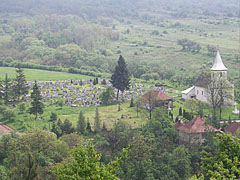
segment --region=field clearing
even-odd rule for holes
[[[46,81],[53,80],[51,81],[62,80],[81,79],[90,79],[94,78],[90,76],[76,74],[72,74],[64,72],[59,72],[43,70],[31,69],[27,69],[23,68],[24,72],[27,81],[31,81],[35,80],[42,81]],[[4,79],[6,74],[8,74],[8,77],[11,78],[15,78],[16,74],[15,69],[16,71],[16,68],[8,67],[0,67],[0,79]]]
[[[70,120],[74,127],[76,127],[80,111],[83,111],[85,118],[90,121],[92,128],[94,128],[94,120],[96,108],[95,106],[83,107],[76,107],[64,106],[61,108],[54,105],[45,105],[44,112],[41,116],[42,120],[34,120],[34,115],[31,115],[26,112],[20,115],[20,111],[16,109],[15,113],[16,113],[17,117],[15,122],[4,121],[5,124],[18,131],[25,131],[25,127],[27,129],[38,127],[40,128],[51,129],[52,125],[52,122],[49,122],[51,112],[57,113],[58,117],[62,122],[66,119]],[[98,106],[99,114],[101,121],[105,123],[107,129],[111,129],[116,121],[122,120],[127,123],[130,127],[135,128],[140,127],[147,122],[148,114],[143,109],[139,114],[139,118],[134,107],[130,108],[129,106],[130,102],[126,102],[121,105],[121,112],[118,111],[118,104],[114,105],[104,106]],[[27,110],[29,106],[28,104]],[[123,114],[123,118],[121,118],[122,116]]]

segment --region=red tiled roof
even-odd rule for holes
[[[14,131],[13,129],[8,126],[3,124],[3,123],[0,122],[0,134],[6,133],[10,133]]]
[[[151,91],[147,91],[143,96],[144,99],[148,99],[150,94],[151,96],[157,98],[154,100],[171,100],[171,98],[167,96],[167,95],[160,91],[156,90],[149,90]]]
[[[215,128],[209,125],[205,125],[205,120],[200,118],[201,117],[198,117],[184,124],[177,129],[180,131],[182,131],[186,133],[203,133],[207,131],[211,131],[218,132],[220,131]]]
[[[234,122],[232,122],[232,123],[225,127],[224,126],[224,130],[228,133],[230,133],[234,136],[235,136],[237,132],[240,127],[240,123]]]
[[[176,129],[177,129],[183,125],[184,125],[184,123],[180,121],[179,121],[175,123],[173,127]]]

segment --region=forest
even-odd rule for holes
[[[0,180],[66,180],[70,179],[109,180],[205,180],[240,179],[240,130],[228,134],[227,128],[233,124],[240,129],[239,122],[240,114],[231,113],[240,109],[240,64],[239,43],[240,5],[238,0],[218,0],[214,1],[202,0],[85,0],[0,0]],[[228,97],[220,96],[223,90],[215,88],[219,99],[217,103],[207,104],[193,98],[185,100],[181,95],[182,91],[192,86],[200,76],[207,75],[212,67],[217,51],[221,53],[222,60],[228,69],[228,80],[235,85],[233,94],[235,105],[223,105]],[[201,137],[204,141],[198,141],[197,136],[187,142],[181,134],[181,127],[194,126],[194,122],[205,122]],[[159,95],[154,92],[164,92]]]

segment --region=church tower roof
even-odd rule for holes
[[[227,69],[223,63],[223,62],[220,55],[220,54],[218,49],[217,53],[214,63],[211,69],[213,71],[227,71]]]

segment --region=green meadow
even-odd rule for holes
[[[42,70],[34,69],[24,69],[24,73],[27,81],[31,81],[35,80],[42,81],[46,81],[53,80],[51,81],[62,80],[81,79],[90,79],[94,77],[84,75],[76,74],[72,74],[64,72],[59,72]],[[12,79],[13,78],[15,78],[16,74],[15,69],[17,68],[7,67],[0,67],[0,79],[4,79],[6,74],[8,74],[8,77]]]

